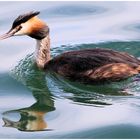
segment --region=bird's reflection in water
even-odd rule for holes
[[[19,121],[16,121],[16,122],[3,117],[4,125],[2,126],[7,127],[11,127],[16,128],[21,131],[44,131],[42,130],[46,131],[50,131],[53,129],[47,129],[47,123],[45,119],[44,118],[45,114],[48,114],[46,113],[54,110],[56,109],[53,107],[42,105],[38,105],[40,104],[36,103],[30,107],[16,110],[12,110],[10,111],[4,112],[4,115],[11,113],[12,113],[16,112],[20,114],[20,116],[21,116]]]
[[[47,131],[52,130],[48,128],[47,123],[44,117],[47,113],[55,110],[53,98],[48,89],[45,78],[45,73],[38,69],[34,64],[32,57],[32,55],[30,56],[28,56],[18,64],[18,66],[13,69],[15,70],[12,70],[12,76],[25,85],[31,91],[33,96],[36,100],[36,102],[32,105],[30,107],[13,110],[10,110],[3,113],[5,115],[7,115],[15,112],[20,114],[20,120],[16,122],[6,118],[7,117],[3,117],[4,125],[4,127],[11,127],[16,128],[21,131],[42,131],[46,130]]]

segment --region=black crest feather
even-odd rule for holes
[[[33,17],[39,14],[41,12],[37,11],[35,12],[31,12],[18,16],[18,19],[17,17],[13,23],[12,28],[14,28],[22,23],[24,23]]]

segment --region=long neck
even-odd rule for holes
[[[41,40],[37,40],[36,53],[35,55],[36,59],[37,66],[40,68],[44,68],[45,63],[47,63],[50,59],[50,40],[49,33],[46,37]]]

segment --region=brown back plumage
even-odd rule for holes
[[[51,60],[50,62],[45,65],[45,69],[50,69],[61,75],[77,81],[87,82],[96,81],[106,81],[104,80],[117,81],[126,78],[139,73],[140,72],[136,69],[138,68],[140,64],[140,60],[128,54],[123,52],[119,52],[108,49],[103,49],[97,48],[95,49],[91,49],[75,51],[67,52],[60,55]]]

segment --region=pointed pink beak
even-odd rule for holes
[[[6,33],[0,36],[0,40],[1,40],[14,36],[14,35],[18,30],[18,28],[14,28],[16,29],[9,29],[11,30]]]
[[[10,37],[14,35],[11,33],[7,33],[5,34],[1,36],[0,35],[0,40],[2,40]]]

